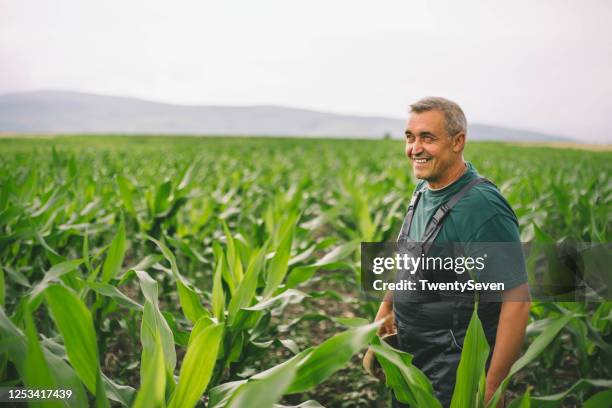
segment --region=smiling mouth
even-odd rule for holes
[[[430,158],[412,158],[413,162],[420,164],[423,164],[432,159]]]

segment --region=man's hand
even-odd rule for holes
[[[526,283],[517,287],[504,292],[497,331],[496,340],[490,366],[486,376],[486,384],[485,403],[488,403],[501,383],[507,375],[512,365],[519,356],[521,347],[523,343],[526,328],[529,318],[530,301],[528,287]],[[497,407],[503,407],[503,395]]]
[[[383,324],[378,328],[378,335],[382,337],[383,336],[396,333],[395,321],[394,320],[393,306],[392,302],[387,301],[383,301],[380,306],[374,321],[384,320]]]

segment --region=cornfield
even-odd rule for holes
[[[379,341],[373,319],[379,304],[365,299],[360,290],[359,242],[366,241],[394,241],[415,183],[399,141],[255,138],[123,137],[0,138],[0,380],[3,387],[72,390],[69,400],[40,400],[35,406],[223,407],[324,406],[388,406],[391,388],[400,400],[416,407],[440,407],[427,378],[411,362],[412,357]],[[483,174],[495,182],[518,214],[522,241],[609,242],[611,237],[612,153],[471,142],[465,156]],[[612,398],[612,302],[533,302],[525,347],[493,401],[497,401],[504,388],[513,398],[510,407],[608,407]],[[458,380],[453,397],[452,407],[483,407],[484,365],[490,349],[475,311],[464,342]],[[386,385],[366,376],[358,364],[368,346],[374,350],[387,376]]]

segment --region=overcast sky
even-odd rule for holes
[[[408,104],[425,95],[446,96],[462,105],[469,121],[527,129],[594,141],[612,141],[612,1],[410,1],[267,0],[247,1],[166,1],[0,0],[0,93],[47,89],[72,90],[137,97],[173,103],[235,105],[267,104],[293,106],[333,112],[405,117]]]

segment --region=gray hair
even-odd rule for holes
[[[410,105],[410,112],[416,113],[420,113],[435,110],[440,111],[444,114],[445,122],[445,126],[449,137],[453,137],[461,132],[467,133],[467,121],[463,111],[457,103],[441,97],[426,97]]]

